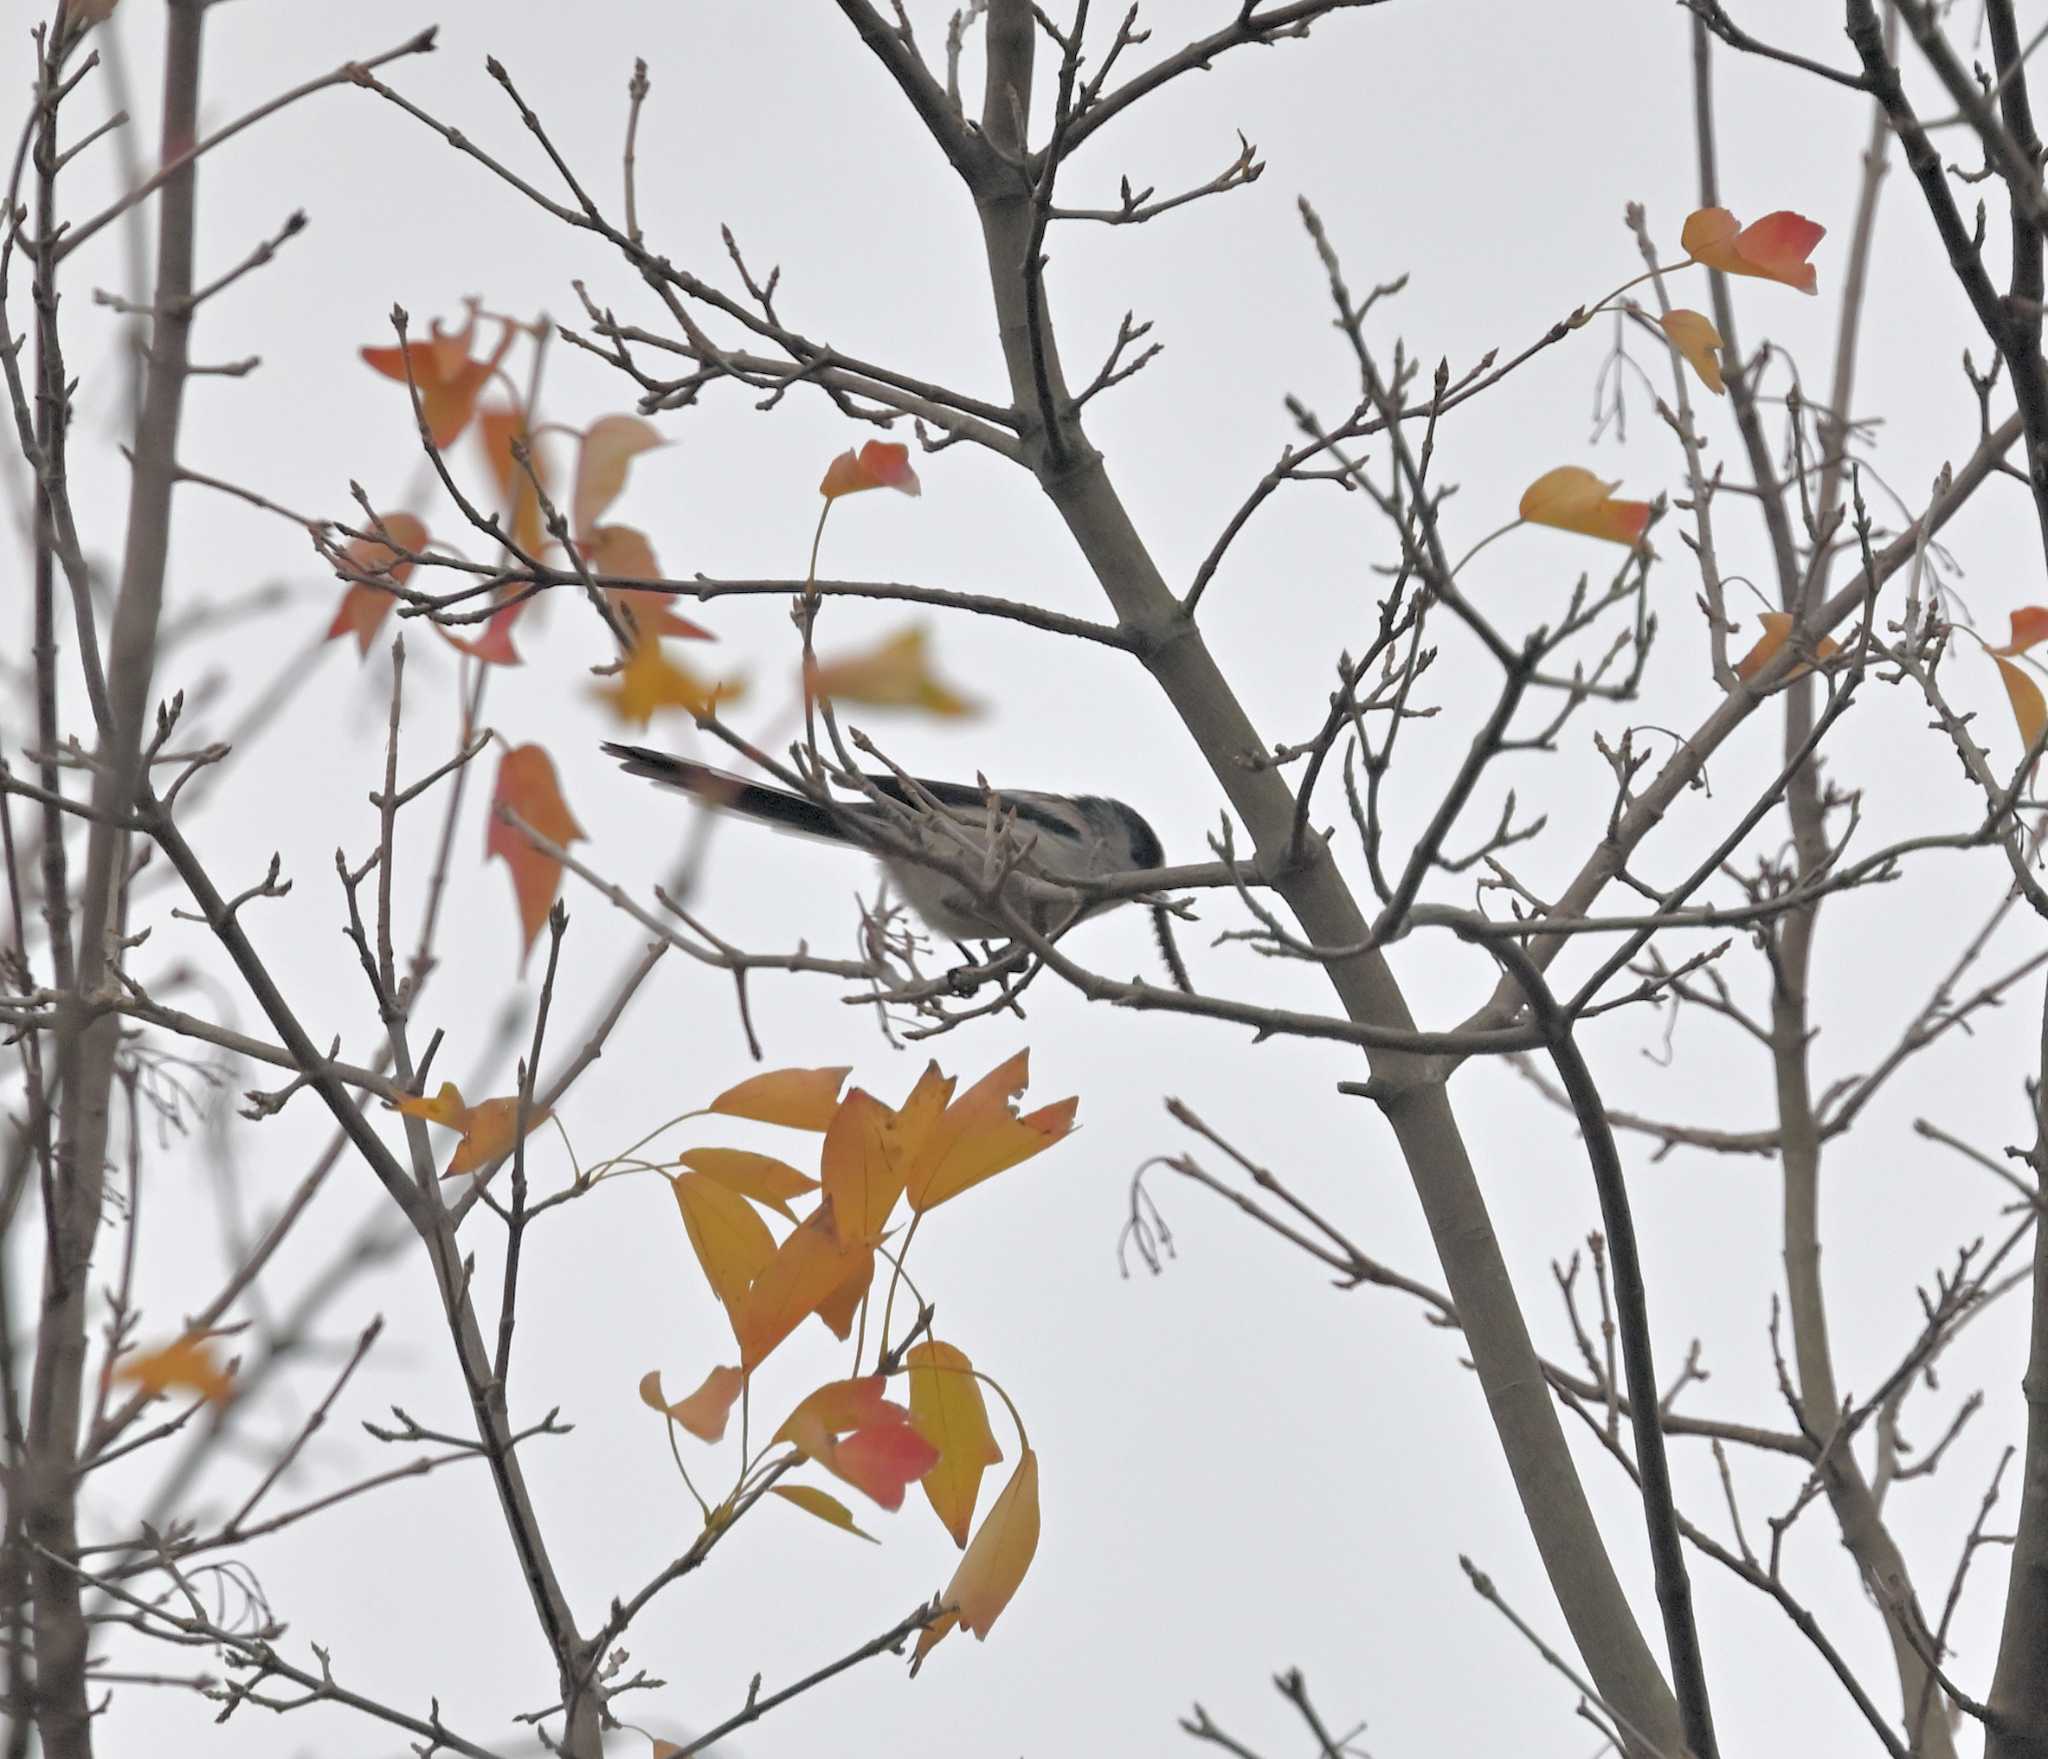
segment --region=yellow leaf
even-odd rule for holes
[[[1647,502],[1614,500],[1615,484],[1602,482],[1590,472],[1575,466],[1561,466],[1542,475],[1525,490],[1519,506],[1520,516],[1527,521],[1631,546],[1639,543],[1648,524],[1650,508]]]
[[[1765,216],[1744,229],[1726,208],[1705,208],[1690,214],[1682,229],[1681,242],[1691,259],[1724,272],[1775,280],[1809,294],[1817,293],[1817,271],[1806,259],[1825,233],[1825,228],[1786,209]]]
[[[747,1292],[745,1300],[731,1308],[734,1329],[742,1350],[742,1367],[749,1372],[841,1286],[852,1268],[850,1257],[837,1244],[828,1201],[785,1237]]]
[[[473,1172],[509,1152],[515,1146],[520,1102],[516,1096],[488,1099],[469,1109],[463,1124],[463,1136],[441,1177],[450,1178]],[[529,1106],[525,1117],[528,1133],[548,1118],[547,1107]]]
[[[1724,396],[1725,390],[1721,365],[1714,352],[1725,345],[1715,326],[1703,314],[1685,309],[1673,309],[1658,320],[1669,339],[1711,392]]]
[[[851,1066],[771,1071],[751,1077],[722,1092],[705,1110],[804,1130],[823,1131],[828,1128],[839,1105],[838,1095]]]
[[[937,677],[926,654],[927,631],[919,624],[902,630],[872,649],[838,658],[814,660],[804,683],[808,695],[873,706],[917,709],[941,717],[965,717],[980,713],[979,705],[959,695]]]
[[[842,1342],[850,1335],[855,1317],[871,1286],[875,1267],[875,1254],[872,1247],[855,1247],[847,1256],[853,1266],[838,1286],[817,1305],[816,1314]]]
[[[1052,1146],[1071,1130],[1078,1100],[1069,1098],[1019,1118],[1013,1102],[1028,1080],[1028,1052],[1022,1050],[955,1100],[932,1127],[906,1175],[910,1207],[920,1214]]]
[[[966,1547],[981,1479],[986,1468],[1003,1457],[991,1429],[980,1385],[965,1354],[955,1347],[935,1340],[916,1344],[904,1357],[909,1371],[909,1404],[913,1426],[939,1451],[939,1461],[921,1481],[931,1506],[959,1547]]]
[[[793,1222],[797,1220],[788,1200],[818,1188],[818,1181],[784,1162],[765,1155],[725,1148],[699,1148],[683,1151],[678,1157],[679,1163],[754,1201],[777,1211]]]
[[[743,1197],[703,1174],[687,1171],[670,1181],[691,1243],[714,1295],[732,1311],[745,1302],[751,1284],[777,1253],[776,1243],[766,1223]]]
[[[630,461],[641,453],[664,445],[659,432],[649,423],[635,416],[613,415],[594,422],[585,434],[579,450],[571,507],[571,531],[581,541],[623,489]]]
[[[232,1375],[218,1362],[205,1334],[189,1334],[153,1351],[123,1358],[111,1373],[114,1382],[136,1384],[152,1397],[180,1389],[196,1393],[214,1405],[226,1405],[233,1393]]]
[[[395,1109],[404,1114],[449,1127],[460,1128],[468,1109],[457,1087],[451,1082],[444,1082],[433,1097],[406,1097],[395,1101]]]
[[[636,642],[624,665],[609,683],[599,685],[596,694],[623,723],[644,728],[657,710],[679,709],[699,718],[714,713],[721,704],[738,701],[746,694],[743,680],[705,681],[667,657],[658,638],[644,637]]]
[[[1032,1560],[1040,1533],[1036,1453],[1026,1448],[1010,1480],[981,1525],[941,1599],[956,1610],[954,1619],[941,1618],[921,1635],[912,1659],[915,1667],[956,1621],[982,1641],[1012,1598]]]
[[[887,1109],[862,1089],[855,1088],[840,1103],[826,1131],[821,1154],[821,1184],[831,1201],[837,1237],[843,1249],[871,1243],[880,1237],[904,1184],[904,1168],[889,1151],[885,1136]]]
[[[827,1492],[810,1486],[778,1484],[770,1487],[773,1493],[824,1522],[873,1543],[880,1543],[855,1524],[850,1510]]]
[[[2025,751],[2033,753],[2048,726],[2048,705],[2039,686],[2024,668],[2011,660],[1994,656],[2006,688]]]

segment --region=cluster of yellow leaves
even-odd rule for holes
[[[1049,1148],[1072,1130],[1077,1102],[1071,1098],[1021,1114],[1016,1104],[1028,1080],[1028,1052],[1020,1052],[963,1091],[933,1063],[893,1108],[860,1087],[845,1090],[847,1067],[788,1069],[756,1075],[719,1095],[705,1111],[820,1135],[817,1177],[772,1156],[725,1147],[682,1151],[670,1183],[705,1283],[729,1315],[740,1365],[714,1368],[693,1394],[671,1402],[655,1373],[642,1378],[641,1399],[700,1440],[719,1440],[749,1376],[804,1320],[816,1316],[840,1339],[850,1336],[899,1205],[916,1218]],[[890,1401],[880,1372],[824,1384],[801,1400],[773,1437],[886,1509],[895,1510],[914,1481],[964,1556],[941,1602],[948,1610],[922,1635],[918,1656],[957,1624],[984,1636],[1021,1581],[1035,1549],[1038,1527],[1036,1456],[1028,1449],[977,1531],[974,1515],[985,1470],[1002,1459],[972,1362],[956,1345],[928,1338],[904,1353],[910,1403]],[[865,1538],[842,1503],[814,1486],[777,1485],[777,1494],[816,1517]],[[762,1214],[765,1209],[794,1224],[779,1242]],[[815,1192],[817,1203],[801,1216],[793,1205]]]
[[[460,1132],[460,1140],[441,1178],[451,1178],[478,1171],[512,1150],[517,1139],[520,1103],[517,1096],[496,1097],[468,1106],[454,1083],[443,1083],[436,1095],[401,1098],[394,1103],[400,1112]],[[528,1133],[550,1115],[546,1107],[530,1106],[525,1120]]]

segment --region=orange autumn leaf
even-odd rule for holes
[[[546,489],[549,476],[543,456],[528,429],[526,413],[516,405],[487,407],[477,414],[477,436],[498,491],[500,513],[509,514],[511,541],[528,556],[537,556],[548,539],[535,478]],[[525,443],[532,474],[512,454],[514,440]]]
[[[983,1640],[1015,1593],[1034,1556],[1039,1534],[1039,1509],[1036,1454],[1026,1448],[1013,1475],[993,1505],[940,1599],[953,1610],[941,1616],[921,1634],[913,1655],[913,1673],[936,1643],[957,1625]]]
[[[880,1543],[855,1524],[850,1510],[840,1501],[821,1489],[809,1486],[778,1484],[770,1487],[771,1492],[826,1523],[873,1543]]]
[[[1543,474],[1524,491],[1519,508],[1520,517],[1527,521],[1634,547],[1641,539],[1651,517],[1649,503],[1613,499],[1615,484],[1602,482],[1586,469],[1565,465]]]
[[[789,1443],[814,1458],[831,1438],[871,1424],[887,1421],[909,1422],[909,1412],[886,1399],[886,1378],[878,1373],[824,1383],[802,1398],[771,1438],[772,1443]]]
[[[934,674],[926,653],[927,630],[915,624],[882,641],[877,647],[836,659],[813,661],[803,683],[807,695],[873,706],[917,709],[941,717],[968,717],[979,713],[981,706],[955,692]]]
[[[736,1367],[715,1366],[695,1392],[678,1401],[666,1401],[659,1371],[651,1371],[639,1382],[639,1395],[644,1403],[666,1415],[695,1437],[711,1444],[721,1440],[728,1424],[730,1412],[745,1384],[745,1378]]]
[[[845,1281],[858,1262],[838,1246],[828,1202],[817,1209],[785,1237],[747,1291],[745,1298],[730,1309],[733,1328],[741,1349],[742,1367],[750,1373],[805,1319],[811,1316]]]
[[[2028,606],[2010,612],[2010,639],[2006,645],[1988,650],[1995,655],[2013,656],[2024,652],[2048,637],[2048,607]]]
[[[234,1392],[231,1373],[219,1363],[205,1334],[189,1334],[153,1351],[123,1358],[111,1373],[113,1382],[137,1385],[152,1398],[178,1390],[194,1392],[212,1404],[225,1405]]]
[[[888,487],[914,497],[921,494],[921,484],[908,462],[908,447],[902,443],[869,440],[856,451],[851,449],[833,459],[820,485],[820,493],[829,500],[875,488]]]
[[[2004,683],[2026,753],[2034,753],[2048,726],[2048,704],[2039,685],[2025,669],[2013,661],[1993,655]]]
[[[484,663],[511,666],[524,664],[512,642],[511,630],[531,600],[519,599],[499,606],[483,624],[478,634],[472,637],[460,636],[441,624],[433,625],[449,645]]]
[[[571,529],[580,541],[595,528],[597,521],[623,490],[630,464],[637,455],[665,445],[657,428],[635,416],[616,415],[599,418],[585,433],[580,444],[571,501]]]
[[[367,536],[352,540],[343,553],[344,565],[352,573],[376,578],[350,580],[325,639],[331,640],[350,634],[358,640],[359,652],[365,656],[396,601],[394,595],[374,580],[387,580],[394,585],[404,585],[417,565],[409,558],[423,552],[430,541],[426,525],[410,513],[381,515],[381,523],[392,545]]]
[[[1702,314],[1686,309],[1675,309],[1660,317],[1659,323],[1669,339],[1710,391],[1717,395],[1726,395],[1721,364],[1715,352],[1725,345],[1715,325]]]
[[[578,550],[593,576],[660,580],[661,572],[647,537],[637,529],[624,526],[602,526],[591,529],[578,542]],[[716,639],[710,631],[674,612],[671,594],[608,586],[601,588],[614,610],[629,619],[637,638],[669,636],[707,640]]]
[[[1778,611],[1759,614],[1758,620],[1766,633],[1734,667],[1737,677],[1745,681],[1753,679],[1776,655],[1790,636],[1794,620],[1791,614]],[[1842,651],[1832,638],[1821,636],[1814,651],[1823,660]],[[1811,670],[1811,666],[1799,665],[1787,675],[1788,679],[1800,676]]]
[[[667,658],[658,639],[651,637],[636,642],[625,664],[610,683],[599,688],[597,694],[623,723],[644,728],[656,711],[667,708],[681,709],[697,717],[712,714],[721,703],[736,701],[744,694],[744,684],[735,680],[709,684]]]
[[[920,1214],[1052,1146],[1071,1130],[1079,1100],[1069,1098],[1020,1117],[1013,1103],[1028,1081],[1028,1051],[1020,1051],[955,1100],[933,1124],[905,1172],[911,1210]]]
[[[1680,242],[1691,259],[1723,272],[1775,280],[1809,294],[1817,294],[1817,271],[1807,260],[1826,229],[1794,212],[1782,210],[1767,215],[1744,228],[1726,208],[1697,209],[1684,223]]]
[[[888,1217],[904,1187],[904,1167],[885,1139],[887,1109],[862,1089],[855,1088],[840,1103],[826,1131],[821,1153],[821,1186],[831,1202],[839,1243],[846,1248],[873,1243],[886,1228]]]
[[[472,358],[471,350],[477,318],[477,304],[471,301],[465,326],[458,332],[445,332],[438,318],[431,323],[431,340],[398,346],[361,348],[361,357],[376,371],[403,384],[406,380],[408,360],[419,393],[421,413],[434,446],[444,449],[459,437],[472,419],[480,392],[508,353],[514,338],[514,326],[507,321],[495,351],[486,359]]]
[[[534,847],[520,831],[500,817],[501,808],[515,814],[536,832],[562,848],[586,836],[563,800],[554,763],[541,745],[529,743],[509,750],[502,756],[495,782],[487,828],[486,858],[503,857],[511,873],[523,936],[522,955],[529,951],[559,892],[562,869],[560,861]]]
[[[909,1372],[909,1406],[913,1425],[938,1452],[938,1460],[921,1482],[933,1510],[960,1548],[967,1545],[981,1480],[986,1467],[1001,1460],[1002,1453],[990,1427],[980,1385],[965,1354],[952,1345],[930,1339],[915,1346],[904,1356]]]
[[[515,1146],[520,1102],[516,1096],[498,1097],[468,1106],[453,1083],[445,1083],[432,1098],[408,1096],[394,1102],[398,1112],[462,1132],[460,1141],[441,1177],[445,1179],[473,1172],[504,1155]],[[535,1105],[527,1110],[527,1133],[549,1117],[549,1109]]]
[[[875,1268],[875,1250],[869,1246],[857,1246],[844,1256],[853,1267],[839,1284],[815,1308],[816,1315],[842,1342],[850,1336],[855,1318],[871,1287]]]
[[[748,1078],[721,1093],[705,1109],[710,1112],[811,1131],[826,1131],[839,1105],[839,1093],[851,1066],[773,1070]]]
[[[732,1313],[747,1300],[750,1286],[776,1255],[777,1245],[766,1223],[746,1199],[703,1173],[685,1172],[670,1180],[690,1241],[714,1295]]]
[[[789,1200],[818,1188],[818,1180],[771,1156],[725,1148],[700,1148],[683,1151],[677,1158],[680,1164],[757,1203],[774,1209],[793,1222],[797,1220]]]
[[[819,1463],[836,1476],[860,1490],[880,1506],[892,1512],[901,1507],[908,1485],[924,1478],[937,1462],[937,1450],[906,1421],[877,1423],[836,1440]]]
[[[934,1129],[943,1117],[955,1091],[956,1079],[942,1074],[937,1063],[929,1062],[903,1103],[888,1118],[887,1129],[892,1152],[898,1156],[907,1170],[916,1160]]]

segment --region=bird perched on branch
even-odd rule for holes
[[[1010,868],[998,895],[1040,933],[1056,933],[1125,899],[1091,899],[1069,887],[1162,866],[1163,849],[1152,827],[1129,805],[1113,798],[1006,790],[872,773],[863,778],[876,796],[828,804],[788,790],[746,780],[703,764],[647,748],[607,742],[604,746],[629,772],[692,795],[707,804],[785,830],[869,851],[880,858],[902,896],[931,929],[956,941],[1010,939],[1010,931],[966,876],[988,869],[996,839],[1008,825]],[[1188,987],[1162,906],[1153,905],[1156,928],[1177,984]]]

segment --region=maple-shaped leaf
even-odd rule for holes
[[[529,951],[559,892],[562,869],[560,861],[534,847],[520,831],[499,816],[501,808],[511,811],[540,835],[563,848],[586,837],[563,799],[554,763],[541,745],[530,743],[506,751],[500,761],[487,824],[486,858],[503,857],[511,873],[522,930],[522,956]]]
[[[776,1255],[777,1245],[766,1223],[748,1201],[724,1185],[702,1173],[688,1172],[673,1177],[671,1184],[693,1248],[714,1296],[732,1312],[745,1303],[754,1280]]]
[[[580,540],[595,527],[603,514],[623,489],[631,460],[642,453],[665,445],[658,430],[641,418],[615,414],[594,422],[584,435],[579,448],[571,502],[571,530]]]
[[[745,1299],[729,1309],[744,1368],[750,1372],[857,1270],[857,1259],[840,1247],[833,1225],[830,1204],[825,1202],[785,1237],[747,1290]]]
[[[441,1177],[445,1179],[473,1172],[503,1156],[515,1146],[518,1129],[519,1099],[515,1096],[488,1099],[473,1106],[466,1104],[454,1083],[443,1083],[436,1096],[406,1096],[393,1103],[401,1113],[460,1131],[461,1139]],[[529,1106],[526,1118],[528,1134],[549,1117],[548,1107]]]
[[[1718,330],[1702,313],[1682,308],[1665,313],[1658,321],[1669,339],[1708,389],[1717,395],[1726,395],[1722,367],[1716,353],[1724,344]]]
[[[724,1091],[705,1108],[709,1112],[812,1131],[826,1131],[839,1105],[839,1094],[851,1066],[773,1070],[747,1078]]]
[[[742,1196],[777,1211],[793,1222],[797,1219],[789,1200],[817,1189],[820,1181],[773,1157],[747,1151],[724,1148],[692,1148],[677,1155],[680,1164],[719,1183]]]
[[[1052,1146],[1071,1130],[1079,1100],[1071,1097],[1020,1117],[1013,1103],[1028,1081],[1028,1051],[1020,1051],[965,1092],[933,1123],[905,1172],[910,1208],[920,1214]]]
[[[499,512],[508,514],[511,541],[526,555],[537,557],[548,542],[538,489],[549,488],[549,475],[540,447],[529,431],[526,413],[516,405],[501,405],[484,408],[476,415],[476,433],[498,491]],[[515,458],[512,448],[515,441],[525,444],[532,473]]]
[[[462,636],[439,624],[434,625],[438,633],[453,647],[484,663],[511,666],[523,665],[523,659],[514,646],[511,637],[512,628],[532,600],[520,597],[498,607],[474,636]]]
[[[419,393],[421,413],[434,446],[447,449],[469,424],[482,389],[499,366],[514,341],[515,327],[507,321],[495,351],[487,358],[474,358],[471,353],[477,319],[477,303],[471,300],[463,329],[447,333],[437,318],[431,325],[431,340],[395,346],[361,348],[361,357],[376,371],[403,384],[408,379],[407,364]]]
[[[958,694],[936,676],[927,654],[927,630],[921,625],[909,626],[872,648],[833,659],[814,659],[807,669],[804,684],[807,695],[872,706],[916,709],[942,718],[970,717],[980,712],[980,705]]]
[[[829,500],[875,488],[889,487],[914,497],[921,494],[921,484],[909,464],[907,445],[870,439],[856,451],[850,449],[832,460],[820,485],[820,493]]]
[[[1795,621],[1791,614],[1779,611],[1760,613],[1757,620],[1766,632],[1735,666],[1736,676],[1746,682],[1754,678],[1773,659],[1789,638]],[[1839,643],[1823,635],[1814,648],[1819,658],[1826,659],[1840,652]],[[1788,681],[1813,669],[1803,663],[1787,674]]]
[[[880,1543],[855,1524],[850,1509],[823,1489],[802,1485],[777,1484],[770,1487],[771,1492],[826,1523],[873,1543]]]
[[[2048,704],[2039,685],[2026,669],[2012,660],[1993,655],[2005,686],[2020,735],[2024,752],[2034,752],[2048,725]]]
[[[1640,542],[1650,519],[1649,503],[1614,499],[1613,492],[1617,484],[1603,482],[1582,467],[1562,466],[1549,471],[1527,487],[1520,501],[1519,514],[1524,520],[1633,547]]]
[[[178,1390],[193,1392],[216,1406],[226,1404],[233,1395],[233,1375],[219,1361],[205,1333],[191,1333],[151,1351],[123,1356],[111,1372],[113,1382],[136,1385],[153,1398]]]
[[[1794,212],[1782,210],[1767,215],[1745,228],[1726,208],[1697,209],[1684,223],[1680,242],[1691,259],[1723,272],[1775,280],[1809,294],[1817,294],[1817,271],[1807,260],[1826,229]]]
[[[839,1241],[844,1248],[875,1242],[886,1228],[888,1217],[904,1187],[905,1170],[900,1158],[890,1153],[885,1136],[887,1109],[862,1089],[855,1088],[842,1100],[826,1131],[821,1154],[821,1185],[831,1204]]]
[[[949,1344],[930,1339],[915,1346],[904,1357],[909,1373],[909,1406],[913,1425],[938,1452],[938,1460],[921,1481],[932,1509],[960,1548],[967,1545],[981,1479],[988,1466],[1000,1461],[1003,1455],[991,1429],[980,1385],[964,1352]]]
[[[2010,639],[2006,645],[1988,650],[1994,655],[2014,656],[2026,651],[2048,637],[2048,607],[2026,606],[2010,612]]]
[[[601,526],[590,529],[578,542],[579,553],[593,576],[658,580],[663,577],[647,536],[635,528],[624,526]],[[716,639],[712,632],[674,612],[672,595],[663,592],[606,586],[601,590],[637,640],[667,636],[707,640]]]
[[[610,684],[600,687],[597,694],[623,723],[644,728],[655,712],[667,708],[679,709],[699,717],[713,713],[720,704],[738,700],[744,693],[744,684],[738,681],[705,682],[667,657],[658,638],[648,636],[635,643],[627,660]]]
[[[426,525],[412,514],[396,513],[379,516],[392,545],[367,536],[352,540],[342,554],[348,572],[375,578],[351,580],[325,638],[329,640],[352,634],[358,641],[359,653],[365,656],[396,601],[392,592],[374,582],[379,579],[403,586],[417,565],[412,558],[423,552],[430,541]]]
[[[958,1625],[982,1640],[1014,1595],[1034,1555],[1040,1532],[1036,1452],[1025,1449],[1012,1476],[981,1525],[940,1601],[951,1608],[921,1634],[913,1654],[913,1673],[936,1643]]]
[[[639,1384],[639,1397],[651,1407],[667,1416],[692,1435],[710,1444],[721,1440],[728,1424],[730,1411],[745,1386],[745,1377],[737,1367],[715,1366],[696,1391],[681,1400],[667,1402],[658,1369],[643,1376]]]

